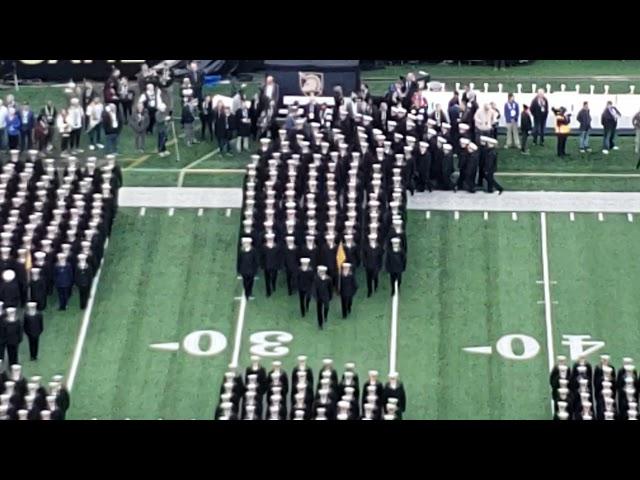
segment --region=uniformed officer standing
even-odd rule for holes
[[[398,289],[402,282],[402,274],[406,268],[406,256],[401,247],[401,240],[398,236],[391,238],[391,249],[386,254],[386,269],[390,276],[391,288],[391,295],[393,296],[396,291],[396,285]]]
[[[74,273],[74,284],[78,287],[80,304],[80,309],[84,310],[87,305],[89,297],[94,273],[88,264],[86,254],[80,253],[77,257],[77,264]]]
[[[297,273],[296,282],[299,294],[300,308],[302,317],[304,318],[308,310],[311,297],[313,295],[313,291],[315,274],[311,266],[311,260],[308,258],[300,258],[300,267]]]
[[[23,328],[22,321],[17,316],[16,308],[10,307],[6,309],[6,345],[8,356],[9,364],[13,366],[19,364],[19,359],[18,354],[19,346],[23,339]]]
[[[341,298],[342,314],[344,320],[351,312],[353,298],[357,292],[358,286],[355,274],[352,270],[352,265],[346,262],[342,264],[342,272],[340,276],[339,285],[340,294]]]
[[[251,237],[242,237],[241,242],[241,248],[238,254],[237,267],[237,273],[242,276],[243,282],[244,293],[247,300],[251,297],[255,276],[257,274],[259,267],[259,259],[256,249],[252,246],[253,240]]]
[[[325,322],[326,323],[329,311],[329,307],[333,292],[333,287],[331,278],[327,274],[328,267],[320,264],[317,268],[317,274],[314,279],[313,291],[313,295],[316,300],[317,310],[317,319],[319,328],[322,329]]]
[[[486,143],[486,148],[484,151],[484,161],[483,165],[484,171],[484,177],[487,182],[487,193],[493,193],[495,188],[501,195],[504,189],[495,179],[495,174],[497,170],[497,154],[496,147],[498,143],[497,139],[486,137],[482,137],[481,140],[484,139]]]
[[[24,332],[28,338],[31,361],[36,361],[38,356],[39,342],[39,338],[44,329],[42,313],[37,311],[37,302],[28,302],[25,314],[24,315]]]

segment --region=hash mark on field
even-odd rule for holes
[[[151,344],[150,347],[151,349],[163,351],[178,351],[180,346],[180,342],[169,342],[167,343],[163,343]]]
[[[570,212],[569,217],[571,222],[575,221],[575,217],[574,212]]]
[[[598,213],[598,220],[602,222],[603,220],[604,222],[604,216],[602,212]]]
[[[231,215],[231,208],[227,208],[226,211],[226,217],[230,217]]]
[[[454,220],[459,220],[460,216],[459,211],[455,211],[454,214]]]
[[[512,212],[512,219],[513,221],[517,221],[518,217],[516,212]]]
[[[169,209],[168,214],[169,216],[173,216],[175,212],[175,210],[173,207]]]
[[[140,210],[139,215],[141,216],[145,216],[146,210],[145,206],[144,208],[143,206]]]
[[[627,218],[629,222],[633,222],[633,214],[629,213],[627,214]]]
[[[198,211],[197,215],[199,216],[203,216],[204,211],[203,208],[200,208]]]
[[[488,219],[488,213],[486,210],[484,213],[484,220],[487,221]]]
[[[430,211],[426,211],[426,219],[429,220],[431,215],[431,212]]]
[[[478,347],[469,347],[463,348],[463,351],[470,353],[484,354],[488,355],[492,354],[492,347],[490,346],[482,346]]]

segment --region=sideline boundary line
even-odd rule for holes
[[[389,373],[397,373],[397,354],[398,332],[398,316],[399,296],[398,283],[395,281],[395,293],[392,299],[392,310],[391,327],[390,344],[389,367]]]
[[[551,300],[549,274],[549,264],[547,238],[547,231],[546,212],[540,212],[541,232],[541,239],[543,271],[544,300],[545,308],[545,319],[548,357],[548,367],[550,373],[553,368],[555,356],[554,349]],[[553,400],[551,400],[551,412],[555,414]]]
[[[82,354],[83,347],[85,342],[98,285],[106,256],[109,239],[107,239],[104,246],[104,252],[102,260],[92,285],[87,306],[84,313],[80,330],[73,356],[72,361],[67,378],[66,386],[69,392],[71,392],[73,388],[78,369]]]

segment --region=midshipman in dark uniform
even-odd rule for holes
[[[333,286],[331,278],[327,275],[328,267],[320,264],[317,268],[317,274],[314,279],[313,290],[313,295],[316,300],[317,310],[317,319],[319,328],[322,329],[327,320],[330,302],[333,294]]]

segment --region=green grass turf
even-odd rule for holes
[[[623,357],[628,356],[638,360],[640,340],[638,321],[640,317],[640,304],[637,293],[637,286],[640,281],[640,265],[635,260],[640,253],[640,232],[637,215],[631,224],[625,214],[605,214],[603,222],[598,221],[596,214],[575,214],[575,222],[570,222],[567,214],[548,214],[550,279],[557,282],[551,289],[551,297],[559,304],[553,305],[554,339],[556,349],[562,348],[562,334],[591,335],[594,340],[605,341],[605,347],[588,358],[593,363],[597,362],[600,354],[609,353],[616,368],[621,366]]]
[[[452,212],[432,212],[428,221],[423,212],[409,212],[409,264],[400,294],[397,367],[409,395],[406,419],[546,419],[550,416],[546,338],[543,300],[541,247],[539,214],[520,214],[515,222],[509,213],[490,213],[486,222],[481,213],[462,213],[456,222]],[[70,418],[164,418],[168,419],[211,418],[222,375],[231,358],[241,287],[234,270],[238,212],[208,211],[200,218],[194,210],[177,210],[171,218],[165,209],[151,209],[141,218],[138,209],[122,208],[107,253],[74,391]],[[622,356],[636,356],[639,337],[637,318],[640,307],[634,296],[640,268],[627,258],[635,258],[640,232],[624,215],[605,215],[605,222],[598,222],[595,215],[576,214],[576,222],[570,222],[568,214],[548,215],[548,240],[552,296],[555,354],[570,353],[562,343],[562,334],[584,334],[605,342],[617,366]],[[287,297],[284,274],[280,275],[277,294],[266,300],[263,277],[256,281],[253,300],[247,303],[239,366],[249,364],[252,333],[281,330],[294,336],[281,358],[288,373],[295,364],[295,356],[305,354],[316,373],[323,357],[331,357],[340,371],[346,361],[354,361],[363,380],[368,369],[377,369],[383,378],[388,372],[392,304],[387,275],[381,274],[379,292],[366,300],[363,272],[359,272],[360,287],[350,318],[341,320],[338,298],[332,302],[327,329],[318,331],[314,308],[304,320],[299,315],[297,296]],[[45,378],[68,369],[81,317],[73,297],[71,310],[63,315],[48,314],[40,362],[44,370],[27,365],[28,374],[41,373]],[[149,349],[149,343],[181,341],[189,332],[212,328],[227,336],[227,348],[217,356],[201,358]],[[526,334],[536,339],[541,349],[534,359],[518,361],[464,352],[463,347],[491,345],[506,334]],[[277,358],[265,356],[265,364]],[[522,353],[516,342],[514,353]]]
[[[601,192],[636,192],[640,191],[640,178],[628,178],[606,177],[595,178],[591,177],[572,178],[544,177],[510,177],[498,176],[499,183],[508,191],[551,191],[584,192],[594,191]]]
[[[521,215],[515,223],[507,213],[491,214],[486,222],[481,213],[463,213],[458,221],[454,220],[452,212],[433,212],[427,221],[424,212],[412,212],[408,222],[410,267],[406,274],[400,298],[399,321],[398,369],[405,382],[410,402],[407,417],[423,419],[510,419],[547,418],[549,410],[546,394],[546,350],[544,344],[544,309],[536,303],[542,296],[542,288],[535,283],[541,276],[539,221],[535,214]],[[466,353],[464,347],[493,345],[503,334],[529,334],[541,342],[541,351],[533,360],[523,361],[506,360],[495,353],[489,356]]]
[[[93,312],[82,361],[73,395],[70,418],[154,419],[159,418],[211,418],[223,371],[229,361],[237,303],[233,300],[240,290],[235,279],[235,256],[228,253],[235,250],[238,213],[226,218],[224,210],[207,212],[198,218],[195,210],[176,210],[174,217],[169,217],[166,210],[149,209],[144,217],[140,217],[137,209],[121,209],[112,237]],[[230,342],[225,351],[218,356],[210,358],[191,357],[182,351],[176,353],[153,351],[149,347],[150,343],[180,341],[191,331],[215,328],[226,336]]]
[[[28,340],[25,336],[19,348],[19,361],[23,367],[26,377],[37,375],[42,376],[42,382],[45,384],[50,381],[53,375],[66,375],[70,366],[82,319],[82,312],[79,308],[79,298],[76,290],[68,304],[67,311],[63,312],[58,311],[57,293],[55,293],[48,298],[47,309],[43,312],[44,330],[40,338],[38,360],[31,362],[30,357]]]
[[[409,64],[388,66],[380,69],[363,72],[363,78],[387,77],[393,79],[410,71],[416,72],[422,70],[430,73],[432,77],[459,77],[463,78],[486,77],[492,77],[497,79],[513,77],[541,78],[573,77],[584,77],[618,75],[640,76],[640,61],[636,60],[537,60],[532,63],[511,67],[506,70],[498,71],[494,70],[493,65],[466,65],[458,66],[458,64]]]

